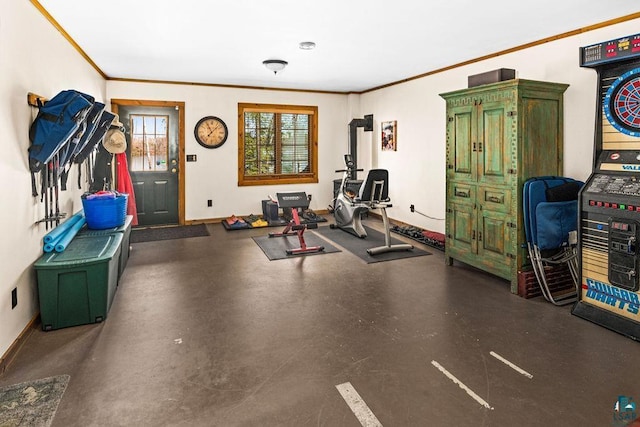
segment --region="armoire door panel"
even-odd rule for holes
[[[479,114],[479,122],[478,132],[482,135],[478,147],[478,181],[481,183],[490,183],[495,185],[506,184],[508,172],[511,168],[510,131],[507,127],[506,119],[507,117],[507,108],[511,103],[492,102],[481,104],[481,114]]]
[[[472,106],[465,105],[454,109],[448,117],[451,119],[448,123],[448,137],[450,140],[448,145],[451,168],[448,168],[448,175],[455,179],[460,179],[471,180],[475,179],[476,169],[475,171],[476,160],[472,142],[475,137],[475,117],[474,110]]]

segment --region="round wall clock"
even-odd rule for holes
[[[228,136],[228,128],[223,120],[214,116],[206,116],[199,120],[195,126],[194,133],[196,140],[200,145],[206,148],[217,148],[224,144]]]

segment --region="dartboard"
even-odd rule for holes
[[[636,68],[625,73],[618,77],[606,93],[604,101],[604,111],[606,116],[609,121],[618,131],[631,136],[640,137],[640,68]]]

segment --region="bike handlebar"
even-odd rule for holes
[[[343,169],[341,170],[335,170],[336,173],[341,172],[349,172],[353,170],[354,169]],[[355,169],[355,171],[364,171],[364,169]]]

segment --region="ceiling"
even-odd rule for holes
[[[313,0],[112,0],[100,3],[83,0],[31,0],[41,5],[107,78],[164,81],[337,92],[361,92],[478,58],[639,12],[637,2],[628,0],[537,0],[533,1],[475,0]],[[283,59],[290,64],[276,75],[261,64],[265,59]],[[298,44],[304,41],[316,42],[315,50],[301,50]]]

